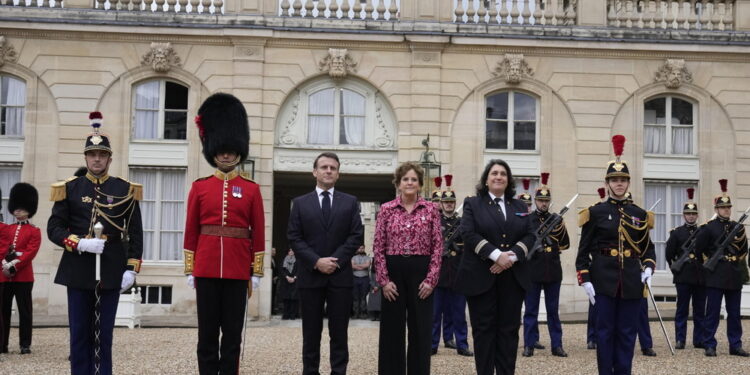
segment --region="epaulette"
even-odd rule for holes
[[[132,194],[135,200],[140,201],[143,199],[143,186],[142,184],[130,182],[130,185],[129,194]]]
[[[257,182],[256,182],[248,176],[247,177],[244,173],[240,173],[239,176],[243,179],[250,182],[257,184]]]
[[[69,182],[74,180],[78,178],[77,176],[72,176],[68,178],[68,179],[54,183],[51,186],[50,197],[50,201],[56,202],[66,199],[66,184]]]
[[[649,229],[653,229],[655,224],[655,214],[651,211],[646,211],[647,215],[647,228]]]
[[[589,221],[590,217],[590,212],[588,207],[583,209],[578,213],[578,226],[581,227],[587,223]]]
[[[194,181],[194,182],[201,181],[205,180],[213,176],[214,175],[208,175],[210,176],[206,176],[198,178],[195,180]]]

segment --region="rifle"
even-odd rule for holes
[[[679,258],[675,261],[674,261],[670,267],[673,273],[679,273],[686,262],[690,259],[689,255],[694,252],[696,244],[697,233],[702,229],[698,228],[692,233],[681,247],[681,254]],[[711,220],[712,220],[716,217],[715,213]]]
[[[710,271],[713,272],[721,259],[730,246],[739,230],[743,227],[742,223],[746,220],[750,211],[750,207],[748,207],[740,218],[728,233],[721,237],[715,242],[714,246],[716,250],[711,257],[703,266]]]
[[[535,241],[531,249],[528,253],[526,258],[528,260],[532,258],[534,254],[540,251],[546,242],[548,237],[555,228],[562,222],[563,216],[569,209],[572,204],[580,194],[576,194],[560,211],[559,213],[550,215],[535,232]]]
[[[456,235],[460,232],[460,225],[456,226],[446,239],[445,238],[443,243],[444,247],[444,250],[442,254],[443,257],[447,257],[449,254],[450,250],[448,247],[451,242]],[[463,202],[455,211],[455,215],[459,215],[463,207]]]

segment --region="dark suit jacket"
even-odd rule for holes
[[[316,190],[298,197],[292,200],[292,208],[289,219],[287,236],[290,246],[294,252],[297,259],[298,271],[297,288],[315,288],[328,286],[351,287],[353,283],[353,277],[351,265],[351,258],[363,243],[364,230],[362,224],[358,201],[354,196],[334,190],[331,214],[328,222],[324,222],[321,208]],[[327,275],[313,268],[320,257],[333,257],[338,258],[339,267],[332,275]]]
[[[492,286],[496,275],[492,274],[489,269],[494,262],[488,256],[496,249],[515,252],[518,260],[510,269],[503,272],[512,272],[515,278],[524,290],[529,290],[530,282],[526,262],[526,249],[530,249],[534,241],[534,237],[530,221],[527,212],[526,204],[516,199],[506,199],[505,204],[507,218],[504,222],[498,208],[488,195],[465,198],[463,209],[463,217],[461,221],[461,232],[465,246],[454,289],[465,295],[470,296],[482,294]]]

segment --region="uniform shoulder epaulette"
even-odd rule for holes
[[[654,212],[650,211],[646,211],[647,215],[647,225],[648,229],[653,229],[655,225],[655,216]]]
[[[257,182],[256,182],[248,176],[246,176],[243,174],[241,172],[239,176],[243,179],[250,182],[257,184]]]
[[[590,214],[589,207],[582,209],[578,214],[578,226],[581,227],[586,224],[589,220],[590,218]]]
[[[142,184],[130,182],[130,185],[129,194],[132,194],[135,200],[140,201],[143,199],[143,186]]]
[[[214,175],[208,175],[210,176],[206,176],[198,178],[195,180],[193,181],[195,182],[202,181],[207,179],[213,176]]]
[[[74,180],[78,178],[77,176],[71,176],[65,180],[56,182],[51,185],[50,197],[50,201],[56,202],[57,201],[63,201],[66,197],[66,184],[69,182]]]

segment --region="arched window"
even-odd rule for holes
[[[186,140],[188,91],[188,87],[176,82],[165,80],[152,80],[135,84],[133,92],[133,121],[132,140]]]
[[[345,145],[363,145],[365,136],[366,102],[365,96],[352,90],[345,88],[336,87],[323,89],[310,94],[308,98],[308,132],[307,143],[312,144]]]
[[[507,91],[486,96],[486,111],[485,115],[486,129],[486,148],[502,150],[523,150],[532,151],[537,149],[538,119],[538,100],[534,97],[518,91]]]
[[[17,137],[23,137],[24,133],[24,119],[26,90],[26,83],[23,81],[14,77],[6,75],[0,75],[0,136]]]
[[[665,96],[646,101],[644,105],[644,150],[646,154],[689,155],[694,155],[694,146],[695,106],[689,101],[674,96]]]

